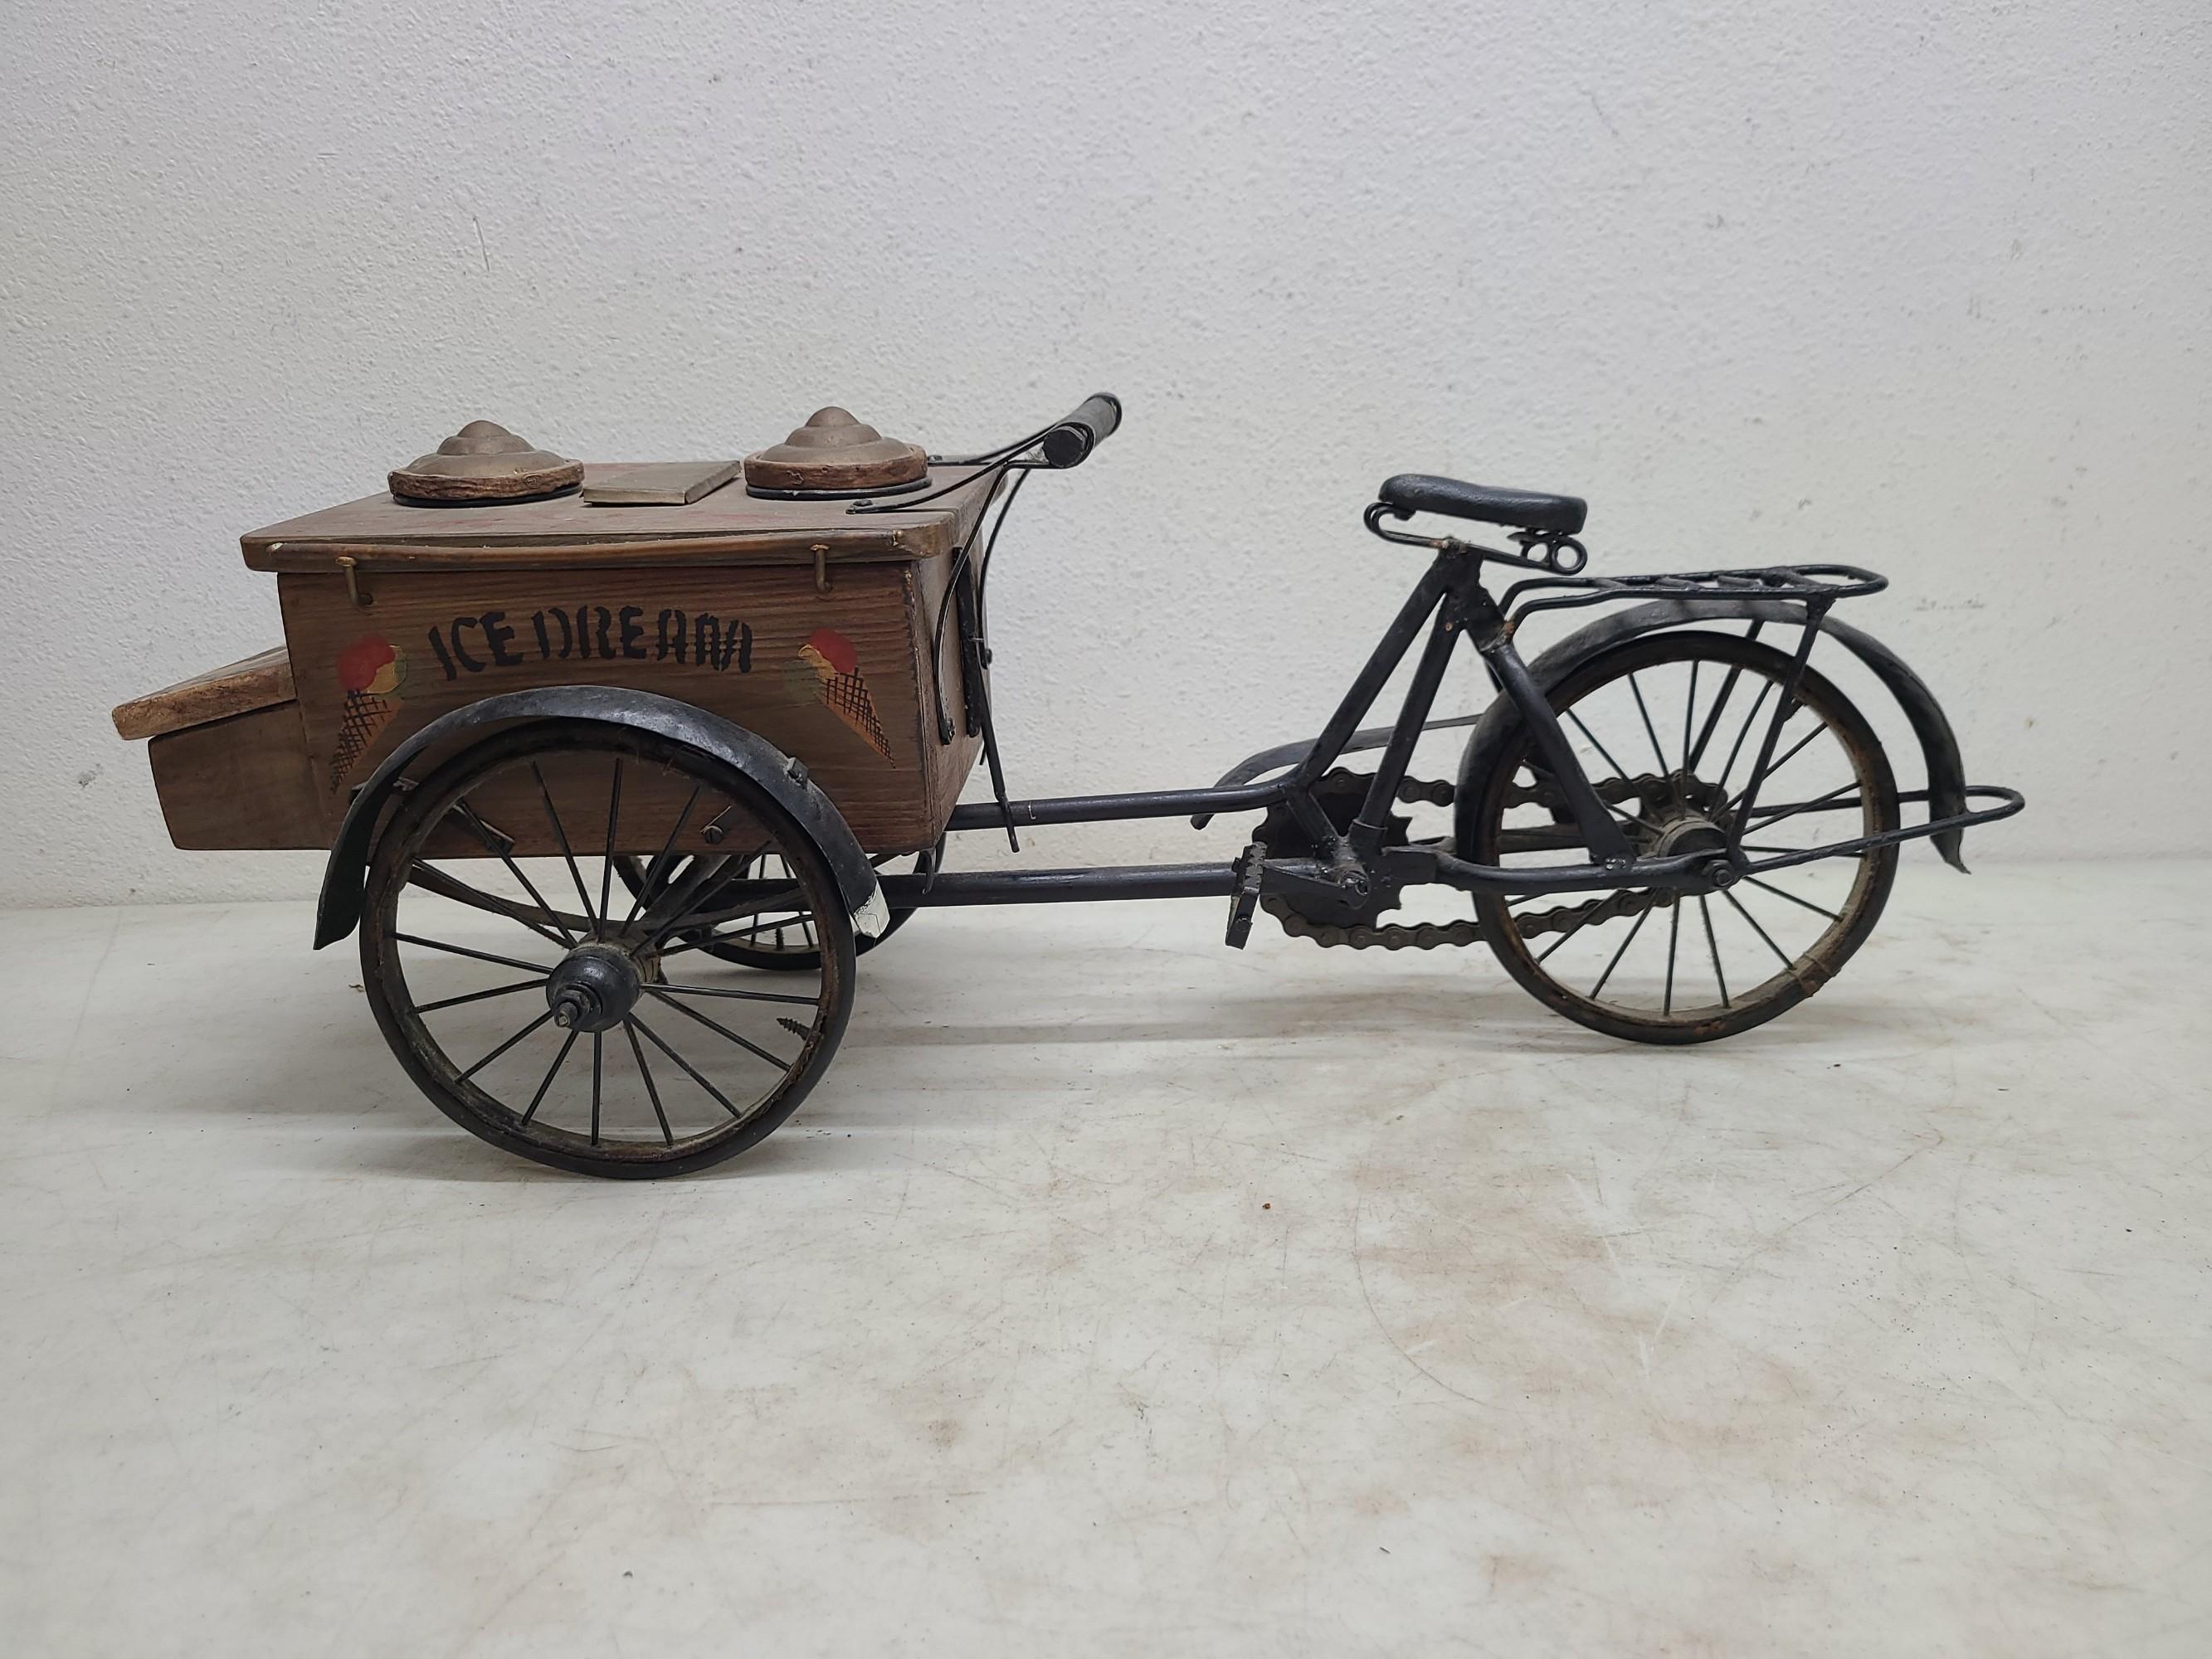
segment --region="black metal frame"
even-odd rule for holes
[[[1574,537],[1524,530],[1511,535],[1517,553],[1391,527],[1410,514],[1377,501],[1364,515],[1368,530],[1388,542],[1429,550],[1432,558],[1317,738],[1255,754],[1210,787],[1012,800],[1006,792],[991,714],[985,585],[998,532],[1030,471],[1072,468],[1119,424],[1119,403],[1098,393],[1061,422],[981,455],[932,463],[974,469],[947,483],[886,500],[855,499],[848,514],[905,513],[982,482],[988,494],[967,544],[957,550],[942,611],[931,627],[933,665],[948,620],[957,625],[964,692],[959,726],[981,739],[994,799],[955,808],[946,831],[1000,830],[1018,849],[1018,826],[1188,816],[1198,828],[1216,814],[1285,810],[1299,831],[1300,857],[1273,857],[1256,842],[1228,863],[945,872],[940,842],[914,875],[878,878],[834,807],[799,767],[730,723],[665,698],[611,688],[549,688],[494,697],[445,715],[400,745],[356,794],[331,854],[318,918],[317,946],[346,934],[357,920],[374,830],[413,757],[459,728],[524,718],[588,719],[664,730],[719,753],[765,787],[818,842],[861,932],[879,934],[892,911],[946,905],[1232,896],[1230,939],[1236,944],[1261,896],[1291,894],[1357,910],[1373,897],[1431,883],[1506,897],[1636,888],[1701,895],[1765,872],[1928,837],[1955,864],[1959,832],[2022,810],[2016,791],[1963,783],[1948,725],[1923,686],[1874,641],[1827,617],[1837,600],[1881,592],[1887,579],[1853,566],[1828,564],[1612,577],[1583,575],[1588,552]],[[1577,759],[1548,701],[1559,647],[1528,665],[1513,644],[1516,629],[1530,614],[1626,600],[1645,602],[1583,632],[1595,640],[1618,623],[1620,635],[1720,614],[1803,624],[1724,850],[1639,857]],[[1826,630],[1856,653],[1904,702],[1929,759],[1929,787],[1898,797],[1929,806],[1927,822],[1787,854],[1748,857],[1742,839],[1815,639]],[[1481,768],[1502,712],[1522,723],[1573,822],[1555,845],[1583,847],[1583,863],[1516,868],[1466,861],[1439,842],[1395,842],[1391,816],[1419,738],[1428,730],[1476,726],[1463,767]],[[1461,637],[1470,640],[1502,697],[1485,716],[1428,717]],[[1316,789],[1343,754],[1380,748],[1381,758],[1350,824],[1340,830]],[[1398,717],[1388,726],[1358,726],[1426,629]],[[718,898],[739,905],[773,895],[774,884],[739,878],[718,888]],[[1490,564],[1532,571],[1494,599],[1482,580]],[[1859,810],[1861,800],[1832,797],[1787,807],[1790,813]],[[939,739],[955,741],[956,722],[938,687]],[[1486,781],[1462,775],[1462,796]]]
[[[1995,804],[1790,854],[1750,857],[1737,829],[1724,852],[1638,858],[1596,792],[1512,637],[1522,619],[1539,611],[1632,599],[1735,603],[1771,610],[1778,600],[1799,606],[1804,625],[1735,822],[1747,823],[1814,641],[1836,600],[1881,592],[1887,579],[1857,567],[1828,564],[1606,578],[1579,574],[1586,555],[1572,538],[1522,534],[1517,555],[1444,538],[1419,538],[1384,527],[1384,516],[1404,517],[1377,503],[1367,514],[1368,527],[1387,540],[1431,548],[1434,557],[1316,739],[1265,753],[1247,764],[1281,762],[1279,776],[1199,788],[1007,800],[994,765],[994,801],[957,807],[947,831],[1013,830],[1019,826],[1189,816],[1200,825],[1216,814],[1287,809],[1321,855],[1270,859],[1259,848],[1231,863],[939,872],[884,878],[884,896],[894,908],[1249,895],[1294,891],[1359,902],[1383,884],[1392,890],[1431,884],[1509,896],[1632,888],[1707,893],[1771,870],[1957,831],[2013,815],[2025,805],[2017,791],[1974,785],[1945,793]],[[1455,647],[1463,635],[1473,643],[1562,792],[1589,862],[1547,867],[1507,867],[1465,861],[1437,842],[1386,845],[1392,807],[1422,732],[1472,723],[1472,717],[1428,720]],[[1344,753],[1379,743],[1382,757],[1349,830],[1340,833],[1315,796],[1315,787]],[[1391,726],[1359,731],[1358,725],[1426,629],[1405,702]],[[1488,562],[1540,571],[1493,599],[1481,580]],[[1857,810],[1856,798],[1790,804],[1802,812]],[[978,641],[967,658],[970,675],[982,672],[989,658]],[[1900,800],[1934,802],[1925,789],[1900,795]]]

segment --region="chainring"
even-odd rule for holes
[[[1327,901],[1301,894],[1277,893],[1262,897],[1261,906],[1290,937],[1307,939],[1323,947],[1421,949],[1472,944],[1480,939],[1479,923],[1471,918],[1449,923],[1388,924],[1379,919],[1397,904],[1397,890],[1378,884],[1365,899]],[[1339,767],[1324,776],[1313,787],[1313,799],[1338,833],[1347,833],[1374,777]],[[1286,804],[1279,804],[1267,812],[1256,836],[1274,855],[1312,858],[1322,852]],[[1452,785],[1407,778],[1401,781],[1395,798],[1401,804],[1451,805],[1455,796]],[[1411,819],[1394,813],[1388,821],[1384,845],[1405,846]]]
[[[1396,891],[1379,888],[1363,902],[1327,902],[1287,893],[1267,895],[1260,905],[1291,937],[1308,939],[1324,947],[1422,949],[1471,945],[1480,939],[1480,922],[1472,917],[1446,923],[1391,924],[1379,921],[1397,902]],[[1583,902],[1516,917],[1516,930],[1524,937],[1575,932],[1583,926],[1673,906],[1679,896],[1668,890],[1622,890]],[[1715,810],[1725,793],[1686,773],[1604,780],[1593,787],[1608,802],[1667,798]],[[1373,776],[1339,768],[1315,785],[1314,798],[1339,834],[1348,831]],[[1273,854],[1314,857],[1319,850],[1285,805],[1277,805],[1264,817],[1258,837]],[[1506,805],[1540,805],[1565,813],[1565,793],[1540,775],[1532,785],[1510,784]],[[1400,803],[1449,805],[1455,798],[1453,785],[1407,778],[1396,794]],[[1404,845],[1410,819],[1395,814],[1389,820],[1385,845]]]

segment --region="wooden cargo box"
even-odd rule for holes
[[[173,840],[185,847],[327,845],[356,786],[405,738],[442,714],[497,693],[563,684],[659,692],[725,716],[803,761],[871,853],[921,850],[936,842],[978,753],[963,717],[959,623],[947,611],[954,558],[984,504],[982,486],[908,512],[852,515],[846,502],[760,501],[735,483],[683,507],[598,507],[574,496],[459,510],[408,507],[383,494],[266,527],[241,538],[247,566],[276,574],[288,648],[125,706],[116,721],[126,736],[153,736],[153,766]],[[956,730],[949,744],[939,736],[939,698]],[[932,489],[959,477],[939,468]]]

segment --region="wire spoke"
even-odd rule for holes
[[[580,1028],[571,1027],[554,1061],[549,1067],[520,1120],[521,1124],[527,1126],[532,1122],[556,1078],[581,1032]]]
[[[674,1137],[653,1079],[639,1042],[635,1021],[625,1018],[623,1026],[666,1146],[672,1150]]]
[[[578,941],[560,914],[552,909],[513,856],[513,839],[495,830],[464,800],[456,803],[453,811],[501,860],[539,908],[548,915],[562,934],[564,943],[572,948]]]
[[[635,921],[647,896],[665,872],[664,868],[704,786],[702,782],[695,785],[665,842],[640,878],[630,909],[623,925],[625,929]]]
[[[724,921],[739,920],[757,915],[781,904],[791,917],[805,912],[805,903],[789,904],[786,902],[795,897],[803,899],[800,888],[794,886],[717,910],[678,916],[669,927],[669,931],[678,926],[689,928],[714,926]],[[783,925],[793,925],[787,918]]]
[[[394,932],[392,936],[395,942],[410,944],[495,963],[515,968],[536,974],[550,975],[551,966],[474,949],[410,933]]]
[[[795,1069],[797,1061],[784,1061],[768,1050],[687,1005],[665,995],[659,986],[649,986],[645,988],[663,1002],[714,1031],[759,1058],[779,1067],[787,1074]]]
[[[1669,769],[1653,722],[1635,672],[1632,670],[1626,678],[1653,749],[1659,772],[1664,775]]]
[[[1813,902],[1780,887],[1747,874],[1743,878],[1748,884],[1812,911],[1832,921],[1841,921],[1840,914]]]
[[[784,994],[775,994],[733,988],[665,982],[657,987],[659,990],[737,1000],[817,1007],[820,998]]]
[[[1717,786],[1723,788],[1746,740],[1750,726],[1753,723],[1769,693],[1774,690],[1776,682],[1763,678],[1761,686],[1731,748],[1722,772],[1716,781]]]
[[[684,940],[662,948],[659,953],[663,959],[681,952],[709,948],[718,945],[748,942],[763,950],[783,951],[782,936],[790,925],[788,918],[785,917],[721,933],[711,933],[706,937]],[[775,943],[759,945],[758,935],[771,931],[776,935]]]
[[[1770,779],[1813,741],[1830,729],[1824,721],[1797,741],[1787,753],[1767,767],[1741,793],[1728,804],[1729,809],[1735,808]]]
[[[419,859],[410,866],[408,884],[459,903],[518,922],[550,944],[565,950],[574,943],[556,915],[553,919],[559,933],[542,924],[522,906],[481,890]]]
[[[682,927],[713,923],[720,916],[689,914],[690,905],[726,881],[742,880],[760,852],[757,848],[746,854],[696,857],[685,866],[681,878],[670,880],[647,906],[635,926],[647,939],[655,942]]]
[[[515,991],[543,986],[548,982],[546,978],[542,977],[513,982],[488,989],[443,999],[416,1006],[415,1012],[419,1015],[450,1007],[510,994]]]
[[[614,758],[605,847],[603,860],[602,881],[599,915],[603,918],[611,917],[610,900],[622,786],[623,760],[618,755]]]
[[[1589,994],[1591,1000],[1595,1001],[1651,913],[1649,909],[1638,913],[1636,922]]]
[[[1534,958],[1536,963],[1540,964],[1565,944],[1595,916],[1596,904],[1592,904],[1565,929],[1558,939]]]
[[[1617,776],[1626,779],[1630,775],[1629,771],[1618,762],[1598,739],[1576,711],[1571,708],[1562,711],[1591,744]]]
[[[792,924],[789,915],[781,915],[774,920],[713,934],[713,942],[751,939],[756,939],[763,932],[774,931],[775,937],[775,948],[783,949],[783,936]]]
[[[595,1030],[592,1035],[591,1121],[590,1125],[590,1143],[596,1147],[600,1143],[601,1126],[604,1032]]]
[[[1723,1007],[1731,1006],[1712,923],[1709,903],[1705,894],[1697,895]]]
[[[1600,805],[1616,817],[1623,825],[1641,827],[1659,834],[1660,826],[1638,814],[1632,813],[1616,803],[1607,801],[1601,793],[1598,797]],[[1537,786],[1559,787],[1556,774],[1531,762],[1524,762],[1524,765]],[[1628,783],[1628,778],[1599,744],[1600,754],[1615,769],[1611,778],[1589,780],[1594,793],[1608,782]],[[1556,843],[1563,847],[1580,846],[1582,842],[1577,838]],[[1562,822],[1555,818],[1554,823],[1563,828],[1572,824],[1571,819]],[[1518,850],[1535,851],[1550,849],[1543,848],[1530,848]]]
[[[630,1023],[710,1096],[735,1118],[742,1120],[744,1115],[712,1083],[686,1060],[645,1023],[633,1015]]]
[[[557,843],[568,866],[587,919],[592,922],[594,938],[599,933],[599,915],[593,909],[580,872],[538,763],[533,760],[531,763],[532,774],[536,781]]]
[[[1689,752],[1694,719],[1694,708],[1699,669],[1703,659],[1692,657],[1689,686],[1685,706],[1683,739],[1683,771],[1690,770]]]
[[[1685,769],[1694,772],[1698,763],[1718,725],[1723,712],[1743,671],[1741,663],[1732,663],[1723,680],[1722,688],[1694,746],[1686,757]],[[1743,637],[1747,641],[1756,641],[1764,627],[1763,622],[1753,619]]]
[[[508,1051],[527,1036],[553,1018],[553,1011],[549,1007],[546,1011],[459,1074],[462,1079],[466,1079]]]
[[[1836,797],[1859,787],[1855,778],[1814,799],[1793,804],[1779,809],[1755,809],[1747,816],[1759,821],[1760,830],[1769,830],[1776,823],[1805,812],[1823,809],[1839,810],[1863,805],[1861,801],[1837,802]]]
[[[1786,969],[1794,968],[1794,959],[1785,953],[1730,890],[1723,889],[1722,894],[1766,944]]]

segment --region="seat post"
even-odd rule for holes
[[[1563,793],[1584,843],[1596,862],[1609,870],[1626,869],[1633,861],[1633,852],[1617,819],[1596,794],[1543,690],[1538,686],[1514,644],[1503,612],[1477,579],[1458,597],[1470,637],[1497,681],[1520,713],[1547,769]]]

